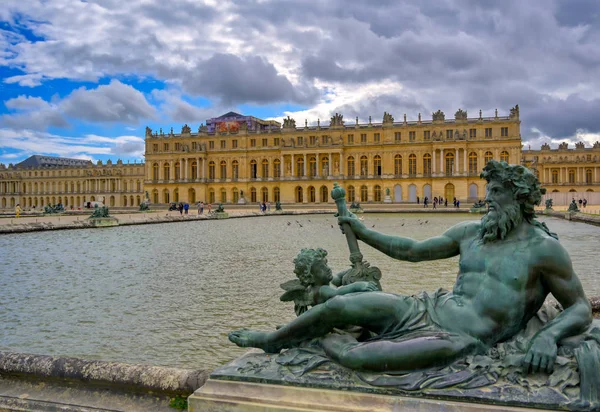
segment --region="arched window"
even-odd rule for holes
[[[491,151],[486,151],[484,155],[484,163],[486,164],[493,159],[493,155]]]
[[[273,161],[274,167],[274,177],[278,178],[281,177],[281,161],[278,159],[277,159]]]
[[[327,203],[328,201],[328,189],[326,186],[322,186],[320,189],[320,202],[323,203]]]
[[[478,163],[477,154],[474,152],[470,152],[468,156],[469,166],[469,174],[476,174],[478,171]]]
[[[266,202],[265,203],[269,201],[268,190],[266,187],[263,187],[261,190],[261,196],[262,202]]]
[[[170,197],[168,189],[164,189],[163,192],[163,203],[170,203]]]
[[[311,203],[315,203],[316,201],[316,192],[314,187],[313,186],[309,186],[308,191],[308,202]]]
[[[569,169],[568,172],[568,182],[571,183],[575,183],[575,170],[573,169]]]
[[[554,184],[558,184],[559,182],[559,171],[557,169],[553,169],[551,173],[552,177],[552,183]]]
[[[264,159],[262,162],[262,178],[266,179],[267,178],[269,177],[269,163],[267,159]]]
[[[153,196],[152,200],[155,204],[159,203],[159,193],[157,189],[154,189],[153,192]]]
[[[215,169],[216,165],[214,161],[210,161],[209,164],[209,174],[208,179],[213,180],[217,177],[216,176]]]
[[[362,185],[361,188],[361,202],[367,202],[368,200],[368,189],[366,185]]]
[[[381,202],[382,200],[382,195],[381,186],[377,185],[374,187],[373,196],[373,200],[376,202]]]
[[[350,202],[354,202],[355,200],[355,190],[354,186],[348,186],[347,191],[347,201]]]
[[[592,175],[592,170],[590,169],[586,169],[586,184],[591,184],[593,182]]]
[[[232,191],[232,200],[234,204],[238,203],[239,199],[239,190],[237,188],[233,188]]]
[[[381,176],[382,174],[381,157],[378,155],[376,155],[373,160],[374,175],[377,176]]]
[[[296,162],[296,176],[299,177],[303,177],[304,175],[304,161],[303,157],[299,157]]]
[[[303,201],[303,191],[302,187],[298,186],[295,191],[296,197],[296,202],[298,203],[302,203]]]
[[[239,162],[236,160],[235,159],[232,163],[232,176],[233,180],[237,180],[239,176]]]
[[[409,175],[411,176],[415,176],[417,172],[417,158],[415,154],[411,154],[410,156],[409,154]]]
[[[430,154],[426,153],[423,157],[423,172],[424,176],[431,176],[432,168],[432,157]]]
[[[178,202],[180,201],[179,197],[179,193],[178,189],[175,189],[174,192],[173,196],[173,200],[174,202]]]
[[[280,191],[279,187],[275,187],[273,190],[273,201],[276,202],[281,202]]]
[[[505,162],[508,163],[509,163],[509,153],[506,151],[502,151],[500,155],[500,160]]]
[[[198,173],[198,165],[197,161],[193,161],[191,165],[191,178],[193,179],[197,179],[199,178]]]
[[[224,160],[223,159],[220,163],[220,178],[222,179],[226,179],[227,177],[227,162]]]
[[[313,156],[309,158],[309,170],[308,175],[312,177],[317,176],[317,162],[315,157]]]
[[[454,153],[450,152],[446,153],[445,158],[446,162],[445,167],[446,176],[452,176],[454,171],[455,160]]]
[[[227,193],[225,188],[221,188],[220,193],[220,202],[222,203],[226,203],[227,201]]]
[[[354,176],[355,174],[355,163],[354,158],[353,156],[349,156],[347,159],[347,175],[350,176]]]
[[[256,179],[257,177],[257,164],[256,160],[252,159],[250,163],[250,178],[252,179]]]
[[[330,171],[329,166],[329,161],[328,157],[323,157],[321,160],[321,168],[322,176],[328,176],[332,174]]]
[[[360,161],[360,176],[365,177],[368,175],[368,161],[367,156],[361,156]]]
[[[212,204],[213,203],[215,203],[215,192],[213,188],[209,189],[208,200],[209,198],[208,202]]]
[[[169,163],[165,163],[163,169],[164,180],[170,180],[170,165]],[[167,203],[169,202],[164,202]]]
[[[252,187],[250,190],[250,200],[252,203],[256,203],[257,201],[257,193],[256,188]]]
[[[180,163],[178,162],[176,163],[175,164],[175,180],[180,180],[181,178],[181,170]]]
[[[394,158],[394,172],[395,176],[401,176],[402,174],[402,157],[400,154],[396,154]]]

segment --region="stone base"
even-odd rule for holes
[[[392,203],[392,199],[391,196],[385,196],[384,201],[382,202],[387,203]]]
[[[247,203],[245,199],[246,198],[240,197],[242,198],[239,198],[237,203],[242,205]]]
[[[351,213],[358,214],[364,213],[363,209],[359,208],[351,208],[349,209]]]
[[[215,215],[216,219],[225,219],[229,218],[229,214],[225,212],[215,212]]]
[[[107,217],[105,218],[89,218],[89,221],[93,227],[106,227],[119,226],[119,220],[113,217]]]
[[[469,209],[469,212],[472,213],[486,214],[487,212],[487,208],[473,208],[473,207]]]
[[[210,411],[231,412],[273,412],[277,411],[294,412],[323,411],[354,412],[370,411],[382,412],[386,411],[457,412],[463,411],[468,412],[502,411],[521,412],[532,411],[525,408],[449,401],[432,399],[414,398],[366,393],[268,384],[209,379],[205,385],[188,398],[188,412]]]

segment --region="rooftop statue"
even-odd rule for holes
[[[444,121],[445,119],[445,113],[440,110],[436,111],[438,112],[432,113],[432,120],[435,121]]]
[[[421,241],[379,233],[368,228],[352,214],[340,214],[338,221],[342,228],[364,243],[395,259],[416,262],[459,257],[458,275],[452,292],[440,289],[433,293],[408,296],[369,290],[340,296],[330,296],[306,311],[286,325],[272,331],[240,330],[230,333],[229,339],[239,346],[260,348],[269,353],[277,353],[286,348],[296,348],[308,341],[322,352],[323,359],[356,371],[364,382],[374,385],[419,390],[431,384],[433,388],[458,387],[460,392],[494,383],[510,367],[514,378],[507,377],[508,382],[532,380],[521,375],[542,372],[542,384],[551,386],[569,379],[562,375],[549,380],[545,374],[564,367],[565,359],[556,360],[560,340],[586,332],[592,320],[591,306],[574,271],[568,254],[545,224],[536,220],[534,207],[540,204],[544,191],[535,175],[524,167],[491,160],[480,175],[487,183],[488,213],[479,221],[469,221],[457,224],[439,236]],[[585,402],[597,402],[597,383],[588,377],[598,373],[585,362],[578,362],[585,357],[574,349],[580,369],[582,398]],[[565,308],[554,317],[548,317],[532,334],[528,322],[538,315],[549,293]],[[359,326],[369,332],[366,338],[330,332],[347,325]],[[279,364],[298,365],[299,358],[284,353],[275,361]],[[526,336],[528,340],[507,344],[516,335]],[[318,273],[331,273],[323,259]],[[503,358],[504,365],[490,366],[498,358]],[[600,338],[600,329],[594,329],[589,334]],[[522,351],[520,355],[509,353],[509,348]],[[597,346],[593,337],[585,341]],[[600,349],[590,349],[595,357]],[[489,396],[505,396],[487,391]],[[409,374],[409,379],[396,375]],[[527,386],[522,394],[534,387]]]
[[[459,108],[457,112],[455,114],[455,120],[467,120],[467,111],[463,111],[463,110]]]
[[[335,113],[335,115],[331,117],[330,122],[330,127],[333,126],[342,126],[344,125],[343,116],[342,114]]]
[[[383,124],[393,124],[394,120],[394,118],[390,113],[386,112],[384,112],[383,119]]]
[[[289,116],[286,117],[288,118],[283,119],[283,128],[296,128],[296,124],[295,119],[294,119]]]

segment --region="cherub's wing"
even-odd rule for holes
[[[304,288],[300,289],[295,289],[286,291],[283,295],[280,296],[280,300],[284,302],[291,301],[297,302],[301,302],[305,300],[305,295],[308,295],[307,294]]]
[[[305,288],[301,283],[299,279],[293,279],[288,281],[281,284],[280,283],[280,287],[286,291],[289,291],[299,289],[305,289]]]

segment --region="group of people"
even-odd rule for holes
[[[264,213],[268,211],[270,212],[271,205],[270,202],[264,202],[264,201],[259,203],[259,206],[261,213]]]
[[[578,202],[580,209],[581,207],[585,208],[588,202],[587,203],[587,199],[579,199]],[[574,197],[573,200],[574,201],[575,201]]]
[[[176,204],[175,203],[171,204],[169,210],[175,210],[179,211],[180,215],[188,215],[189,213],[190,205],[185,202],[180,202]],[[209,203],[205,203],[202,201],[196,203],[198,215],[203,215],[205,206],[209,215],[212,211],[212,205]]]
[[[437,196],[433,198],[433,209],[436,209],[438,205],[440,205],[444,204],[446,208],[447,206],[448,208],[448,198],[444,199],[443,197],[437,197]],[[423,200],[424,209],[429,207],[430,199],[426,196]],[[455,198],[457,197],[454,197],[453,201],[453,205],[456,209],[460,207],[460,201]],[[421,203],[420,202],[420,198],[418,196],[417,198],[417,204]]]

